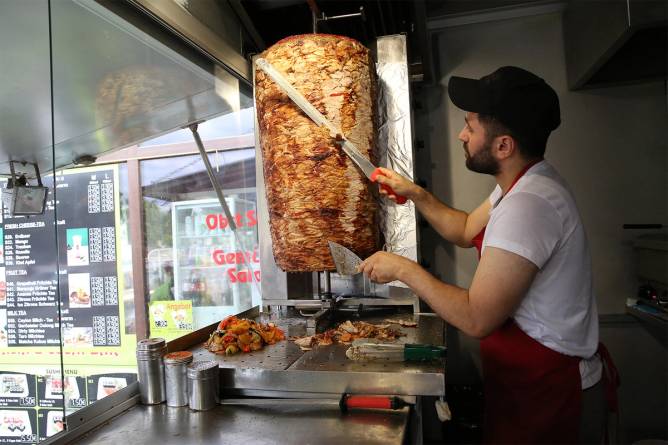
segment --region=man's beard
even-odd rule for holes
[[[485,146],[474,155],[470,155],[466,143],[464,147],[468,155],[466,158],[466,167],[470,170],[479,173],[492,175],[496,175],[499,171],[499,165],[497,160],[492,155],[491,148],[492,150],[492,141],[490,140],[485,142]]]

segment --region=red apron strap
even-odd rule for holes
[[[603,380],[605,387],[606,401],[610,412],[617,413],[619,408],[617,390],[621,383],[618,371],[607,348],[604,344],[599,342],[597,351],[602,361],[603,367]]]
[[[478,257],[480,260],[481,256],[482,248],[486,227],[486,226],[482,228],[482,230],[472,239],[472,243],[476,249],[478,253]]]

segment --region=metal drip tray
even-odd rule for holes
[[[197,360],[213,360],[219,363],[223,396],[240,395],[258,392],[280,392],[341,394],[345,392],[371,394],[424,395],[440,396],[445,394],[445,362],[407,363],[354,362],[346,358],[347,345],[320,346],[304,352],[289,339],[274,345],[265,346],[261,351],[231,356],[209,353],[200,342],[189,349]],[[398,343],[423,343],[444,345],[444,323],[440,318],[427,315],[402,314],[398,316],[386,315],[361,319],[371,323],[385,323],[384,319],[413,319],[419,323],[416,328],[393,326],[407,335],[398,339]],[[263,314],[254,318],[263,323],[272,322],[285,331],[288,337],[305,335],[307,319],[300,317],[279,317]]]
[[[194,361],[203,360],[213,360],[219,363],[220,368],[244,369],[257,368],[279,371],[285,370],[303,355],[303,351],[291,341],[287,340],[273,345],[266,345],[262,350],[249,353],[241,353],[233,355],[215,354],[205,349],[204,344],[200,344],[189,349],[193,353]],[[252,318],[263,323],[273,322],[285,332],[287,337],[301,336],[306,334],[306,318],[290,318],[276,319],[264,314]]]

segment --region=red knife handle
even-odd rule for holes
[[[343,394],[339,403],[341,411],[345,412],[349,409],[385,409],[396,410],[411,405],[399,397],[393,396],[369,396],[357,395]]]
[[[407,202],[407,198],[396,193],[394,191],[391,187],[385,184],[379,184],[382,190],[386,192],[390,196],[394,197],[398,205],[399,204],[403,204]],[[376,168],[371,174],[370,179],[372,182],[376,182],[379,175],[386,176],[380,168]]]

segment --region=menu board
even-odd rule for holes
[[[136,381],[135,334],[128,331],[123,293],[123,253],[130,254],[130,248],[123,249],[120,233],[124,228],[121,222],[118,166],[101,166],[67,171],[43,178],[44,185],[48,187],[47,206],[43,215],[11,217],[4,210],[0,215],[0,443],[30,443],[50,437],[62,429],[63,417]],[[130,308],[134,300],[129,294]]]
[[[54,206],[53,177],[47,178],[49,188],[48,203],[44,215],[13,217],[5,213],[3,223],[6,300],[7,346],[41,346],[59,345],[61,340],[57,313],[58,285],[60,288],[63,344],[70,347],[120,346],[120,333],[114,193],[114,170],[91,172],[56,176],[57,210]],[[52,227],[57,216],[56,237]]]

